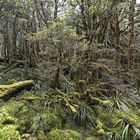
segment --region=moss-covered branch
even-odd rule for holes
[[[3,100],[8,100],[9,98],[14,96],[19,92],[30,87],[34,86],[35,82],[32,80],[26,80],[28,81],[23,81],[19,82],[9,85],[0,85],[0,98],[5,99]]]

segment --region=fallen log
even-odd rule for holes
[[[35,82],[32,80],[28,80],[19,82],[9,85],[0,85],[0,99],[6,100],[10,99],[10,98],[15,96],[20,92],[25,89],[29,88],[35,85]]]

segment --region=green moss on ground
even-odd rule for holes
[[[10,115],[8,111],[4,108],[3,107],[0,111],[0,140],[21,140],[21,138],[19,132],[18,130],[17,132],[18,126],[16,125],[17,119]]]
[[[41,114],[36,114],[36,115],[33,120],[32,128],[31,128],[32,130],[37,132],[38,130],[38,129],[40,130],[41,129],[45,131],[46,132],[48,132],[54,129],[62,128],[61,127],[61,122],[57,116],[56,115],[56,114],[49,110],[45,110],[47,111],[43,111],[45,112]]]
[[[83,140],[82,137],[82,135],[80,133],[73,130],[54,130],[48,133],[48,140]]]
[[[0,130],[0,140],[21,140],[20,134],[19,133],[16,129],[17,129],[17,127],[13,125],[7,125],[3,126]]]
[[[124,110],[120,109],[115,105],[114,100],[110,99],[99,98],[94,95],[96,94],[87,94],[88,98],[83,99],[83,94],[79,94],[79,97],[77,98],[77,94],[69,94],[65,95],[65,93],[57,95],[58,91],[52,90],[48,92],[44,91],[44,92],[23,91],[23,93],[17,97],[11,99],[5,103],[1,102],[2,106],[0,108],[0,140],[6,140],[7,136],[13,140],[20,140],[20,135],[27,134],[36,139],[41,140],[46,140],[46,138],[49,140],[83,140],[83,131],[85,132],[84,139],[87,140],[103,140],[101,139],[107,140],[111,137],[115,135],[116,136],[120,135],[120,137],[127,132],[124,131],[127,125],[129,134],[130,132],[132,137],[126,140],[130,140],[138,133],[134,132],[140,129],[140,119],[138,110],[133,106],[128,108],[126,112]],[[64,98],[72,105],[76,108],[77,112],[73,112],[64,104],[63,100]],[[45,100],[40,100],[41,98],[45,98]]]

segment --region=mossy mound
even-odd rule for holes
[[[15,129],[17,129],[17,127],[13,125],[7,125],[3,127],[0,129],[0,140],[21,140],[21,139],[19,132]]]
[[[79,132],[72,130],[54,130],[50,132],[49,132],[48,136],[48,140],[83,140],[82,137],[82,136]]]
[[[4,108],[3,107],[0,111],[0,140],[21,140],[21,138],[19,132],[17,130],[18,126],[16,125],[17,119],[10,115],[8,111]]]
[[[5,125],[11,124],[15,124],[17,120],[18,119],[16,119],[8,113],[6,109],[4,108],[3,107],[0,111],[0,124],[4,124],[2,125],[6,124]]]
[[[46,140],[46,136],[43,129],[40,129],[38,130],[36,136],[37,134],[37,139],[40,140]]]
[[[43,132],[47,132],[46,133],[54,129],[58,129],[61,128],[61,122],[58,117],[57,117],[55,113],[54,113],[50,110],[49,110],[45,111],[45,112],[41,114],[37,114],[34,118],[33,121],[32,130],[38,132],[38,129],[41,129],[45,131]]]

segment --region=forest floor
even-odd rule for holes
[[[20,81],[31,80],[35,80],[35,86],[27,90],[24,90],[20,92],[6,101],[2,99],[0,101],[0,140],[22,140],[20,139],[27,140],[98,140],[102,139],[107,140],[136,140],[140,139],[140,97],[136,88],[133,83],[128,81],[124,75],[118,74],[120,69],[115,71],[115,73],[107,72],[102,71],[102,78],[97,81],[96,84],[87,85],[85,81],[81,80],[77,81],[76,85],[72,86],[72,83],[67,83],[67,88],[61,87],[60,89],[49,86],[50,82],[47,77],[48,75],[45,71],[41,71],[40,69],[31,68],[25,69],[21,67],[16,68],[6,71],[5,67],[1,66],[0,71],[0,85],[9,85]],[[63,80],[61,79],[61,84],[64,84]]]

